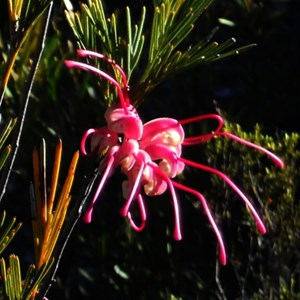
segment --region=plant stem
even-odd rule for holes
[[[0,203],[5,193],[6,188],[12,169],[18,150],[21,136],[25,119],[27,109],[35,75],[41,58],[44,47],[46,37],[51,14],[53,5],[53,2],[50,2],[45,15],[43,22],[41,26],[41,31],[37,45],[37,51],[32,63],[30,71],[27,82],[25,83],[24,92],[20,96],[20,103],[23,103],[23,106],[20,111],[13,138],[12,146],[13,152],[10,156],[4,169],[0,181],[0,187],[1,191],[0,198]]]

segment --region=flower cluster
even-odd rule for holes
[[[226,253],[221,234],[214,220],[205,198],[200,192],[174,180],[176,176],[183,172],[186,165],[209,172],[218,176],[226,182],[240,197],[245,203],[253,217],[260,232],[265,233],[266,229],[261,219],[250,201],[231,179],[220,171],[205,165],[187,159],[182,157],[182,147],[199,144],[217,136],[224,136],[255,149],[267,155],[279,168],[284,166],[283,162],[271,152],[257,145],[222,130],[223,126],[223,120],[219,115],[213,114],[203,115],[179,121],[172,118],[158,118],[143,124],[135,108],[131,105],[128,93],[127,78],[122,68],[109,58],[95,52],[84,50],[78,50],[78,54],[83,57],[88,56],[104,60],[112,66],[121,79],[121,83],[106,73],[90,65],[75,61],[65,61],[66,65],[71,68],[80,68],[94,73],[106,79],[116,88],[119,98],[119,104],[109,107],[105,114],[106,126],[99,128],[92,128],[86,131],[81,142],[81,150],[84,155],[90,155],[94,154],[103,156],[99,168],[101,179],[91,204],[84,217],[86,222],[91,222],[94,205],[106,181],[113,173],[115,169],[119,168],[126,178],[122,185],[123,196],[126,201],[121,210],[121,215],[127,217],[134,230],[141,231],[144,227],[147,219],[143,195],[152,196],[161,195],[168,189],[172,197],[174,212],[174,238],[178,240],[182,239],[179,207],[175,188],[193,195],[199,200],[219,242],[220,250],[220,260],[222,264],[226,264]],[[198,136],[186,137],[182,126],[189,123],[210,119],[217,121],[216,130],[208,134]],[[130,209],[133,201],[137,201],[141,214],[141,224],[137,225],[131,216]]]

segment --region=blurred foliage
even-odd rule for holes
[[[300,299],[299,272],[299,135],[292,132],[300,130],[298,119],[299,108],[299,0],[287,0],[173,1],[111,1],[73,1],[65,13],[67,1],[56,1],[43,53],[34,82],[17,160],[14,166],[11,180],[1,206],[7,210],[8,215],[14,215],[25,224],[2,254],[17,253],[1,259],[0,299],[5,293],[13,298],[18,293],[29,295],[43,282],[48,282],[55,263],[48,254],[46,263],[37,271],[32,263],[39,264],[32,253],[28,237],[32,235],[28,186],[33,176],[30,174],[31,148],[42,135],[46,139],[50,151],[55,151],[57,138],[63,138],[65,157],[71,157],[78,146],[83,132],[88,128],[102,125],[107,102],[103,101],[108,85],[87,73],[67,70],[63,64],[64,59],[73,57],[77,47],[94,49],[110,56],[124,67],[130,79],[131,99],[140,105],[139,109],[145,121],[153,117],[166,116],[181,118],[220,109],[229,121],[241,123],[246,133],[237,125],[227,123],[227,130],[264,146],[280,155],[285,162],[286,168],[280,171],[258,153],[221,137],[185,154],[228,173],[255,203],[268,226],[268,233],[264,236],[257,235],[253,222],[240,200],[216,178],[191,170],[184,175],[192,186],[201,186],[214,211],[225,238],[229,255],[229,264],[221,268],[217,261],[215,238],[198,204],[189,197],[180,193],[184,239],[179,243],[172,240],[172,215],[168,195],[146,202],[150,218],[144,233],[135,233],[117,213],[122,204],[120,188],[122,177],[115,173],[97,204],[94,221],[89,225],[79,223],[62,260],[48,299],[101,299],[106,295],[114,299]],[[28,77],[38,43],[43,14],[50,1],[10,1],[0,3],[0,73],[3,94],[1,128],[9,120],[16,117],[22,108],[23,87]],[[82,181],[96,162],[83,158],[79,164],[73,194],[81,195]],[[221,60],[216,59],[234,53],[226,47],[241,48],[254,43],[259,45],[243,54]],[[5,241],[9,241],[17,225],[13,223],[12,229],[0,232]],[[189,30],[177,35],[178,21],[182,15],[188,16],[180,26]],[[152,16],[161,30],[153,32]],[[196,61],[201,66],[193,70],[187,68]],[[194,15],[188,8],[193,4],[197,8]],[[178,3],[177,15],[170,9]],[[150,39],[156,42],[156,48],[150,48]],[[58,237],[53,230],[52,243]],[[237,43],[233,45],[232,35],[236,37]],[[62,160],[62,169],[66,168],[66,161]],[[224,42],[218,45],[211,38]],[[44,240],[44,234],[34,237]],[[17,286],[11,287],[12,277]],[[70,215],[66,215],[65,223],[70,220]],[[256,122],[262,123],[251,130]],[[221,29],[212,31],[218,24]],[[20,271],[28,269],[27,275]]]
[[[69,254],[74,258],[79,257],[78,266],[72,265],[68,284],[62,286],[69,298],[75,297],[76,293],[74,286],[79,285],[82,297],[90,299],[100,297],[103,293],[108,294],[113,298],[122,297],[128,299],[170,299],[174,297],[180,299],[284,299],[298,299],[300,290],[299,255],[300,244],[299,217],[300,210],[297,189],[300,174],[298,169],[300,153],[297,149],[299,141],[299,134],[278,133],[275,138],[264,133],[260,125],[256,125],[252,132],[244,132],[238,124],[227,124],[226,130],[275,152],[284,160],[286,166],[282,171],[260,153],[231,140],[219,137],[188,153],[183,153],[199,160],[199,151],[203,156],[202,161],[225,172],[235,181],[252,200],[263,218],[268,230],[266,235],[260,236],[250,215],[241,200],[218,178],[211,176],[210,183],[202,180],[208,176],[193,170],[185,172],[185,180],[192,186],[203,189],[223,233],[228,251],[229,261],[227,266],[220,268],[217,258],[217,247],[215,238],[198,202],[187,195],[180,194],[183,224],[183,242],[172,241],[172,219],[168,195],[147,201],[149,223],[144,233],[135,233],[119,216],[115,206],[121,207],[121,191],[117,192],[121,179],[116,178],[110,182],[96,208],[94,222],[86,228],[82,228],[76,240],[81,245],[77,251],[70,247]],[[151,289],[139,288],[151,282]]]
[[[220,214],[226,218],[230,218],[231,222],[226,221],[222,228],[231,234],[225,238],[231,249],[231,262],[236,274],[240,286],[242,298],[251,295],[256,299],[297,299],[300,295],[300,271],[299,267],[300,247],[300,204],[298,199],[299,165],[300,152],[297,148],[299,141],[299,135],[295,133],[291,134],[282,134],[276,138],[263,134],[262,127],[257,124],[252,132],[244,132],[239,125],[227,124],[226,130],[275,152],[281,156],[285,163],[285,168],[280,171],[259,154],[227,139],[218,138],[209,143],[205,149],[210,165],[226,171],[232,178],[238,178],[238,183],[258,205],[268,227],[268,232],[266,236],[257,236],[257,231],[246,227],[254,228],[253,223],[248,213],[244,214],[242,222],[240,209],[232,214],[232,205],[227,203],[233,202],[234,195],[225,186],[227,202],[222,201],[214,203]],[[216,200],[224,198],[219,191],[224,191],[223,183],[212,177],[212,193]],[[246,243],[250,246],[247,255],[248,264],[244,263],[245,255],[241,254]],[[246,230],[252,232],[247,234]]]

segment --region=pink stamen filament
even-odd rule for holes
[[[109,75],[104,72],[100,70],[95,67],[88,65],[84,63],[74,61],[66,60],[65,63],[67,67],[72,68],[78,68],[95,73],[99,76],[104,78],[110,82],[110,83],[116,87],[120,100],[121,105],[127,115],[128,112],[127,105],[128,100],[125,101],[124,97],[123,92],[118,82]]]
[[[283,168],[284,168],[284,162],[274,154],[270,151],[260,146],[227,132],[221,131],[220,131],[222,127],[219,127],[224,124],[220,122],[218,127],[216,131],[213,132],[208,134],[190,137],[186,137],[183,142],[182,145],[186,146],[190,146],[198,144],[204,142],[217,136],[222,136],[227,137],[235,141],[255,149],[268,156],[278,167]],[[195,120],[199,120],[201,116],[188,119],[182,120],[186,123],[179,122],[182,124],[185,124],[191,122]],[[213,116],[219,116],[217,115],[211,115]]]
[[[110,174],[111,169],[114,163],[114,156],[112,155],[108,160],[106,168],[98,186],[95,194],[89,208],[86,212],[83,218],[86,223],[90,223],[92,219],[92,214],[94,206],[101,191],[106,181]]]
[[[215,134],[213,133],[209,133],[211,134],[207,134],[196,136],[190,137],[186,137],[182,143],[183,146],[190,146],[205,142],[215,137]]]
[[[94,153],[89,153],[87,152],[85,147],[87,138],[92,134],[95,133],[96,130],[92,128],[90,129],[88,129],[84,134],[81,140],[80,147],[80,149],[83,155],[89,156]]]
[[[128,86],[127,79],[126,75],[122,68],[111,59],[105,56],[104,55],[93,51],[87,50],[78,49],[77,51],[78,55],[79,55],[82,57],[90,56],[105,60],[106,61],[110,64],[116,69],[118,70],[121,76],[124,90],[125,88],[126,90]],[[127,98],[127,105],[129,105],[130,104],[128,100]]]
[[[133,198],[136,193],[138,188],[139,188],[142,175],[143,175],[144,167],[145,165],[143,161],[140,161],[141,164],[134,182],[134,184],[132,188],[129,196],[124,206],[121,210],[120,212],[122,216],[127,216],[131,204],[133,200]]]
[[[216,175],[225,181],[241,198],[249,209],[257,225],[259,232],[263,234],[266,233],[266,229],[262,221],[251,203],[241,190],[232,182],[230,178],[220,171],[212,168],[192,161],[182,158],[177,158],[186,164],[196,168],[201,169],[214,174]]]
[[[231,138],[233,140],[250,147],[255,149],[261,152],[269,157],[278,167],[283,168],[284,168],[284,162],[274,154],[270,151],[260,146],[248,141],[234,135],[230,133],[226,132],[217,132],[213,134],[217,136],[223,136]]]
[[[216,235],[220,249],[220,261],[224,266],[226,263],[226,253],[224,243],[220,232],[211,213],[205,198],[200,192],[179,183],[173,181],[154,162],[144,160],[137,155],[132,154],[136,163],[139,163],[137,173],[132,174],[124,172],[130,180],[131,190],[120,212],[122,216],[126,215],[132,228],[137,231],[143,231],[146,221],[146,212],[142,196],[139,191],[144,170],[146,165],[151,167],[154,173],[167,183],[169,189],[173,200],[174,218],[174,239],[179,240],[182,238],[180,220],[180,214],[177,196],[176,197],[175,187],[183,191],[193,194],[198,198],[211,225]],[[82,57],[88,56],[104,60],[112,66],[116,75],[116,79],[104,72],[94,67],[84,63],[68,60],[64,63],[71,68],[78,68],[92,72],[105,79],[116,88],[121,106],[124,110],[126,114],[129,114],[130,101],[128,95],[128,85],[126,75],[122,68],[111,59],[101,54],[87,50],[78,50],[77,53]],[[278,166],[284,168],[284,163],[276,155],[262,147],[238,137],[230,133],[222,131],[224,123],[222,117],[216,114],[208,114],[185,119],[177,122],[171,127],[165,129],[177,128],[177,126],[183,125],[209,119],[218,122],[215,131],[209,133],[197,136],[186,137],[181,144],[187,146],[198,144],[219,136],[227,137],[235,141],[255,149],[266,155]],[[266,229],[261,219],[252,204],[246,196],[227,175],[216,169],[179,157],[172,152],[173,156],[167,152],[162,155],[170,160],[169,165],[175,158],[176,163],[180,161],[185,164],[211,173],[218,176],[232,188],[241,198],[249,209],[257,225],[259,231],[264,234]],[[101,192],[105,183],[109,177],[113,168],[120,163],[118,156],[119,147],[116,147],[113,151],[109,151],[108,159],[103,161],[103,167],[104,171],[89,208],[83,217],[86,222],[91,222],[92,214],[95,203]],[[134,221],[130,209],[132,202],[137,199],[139,208],[141,215],[141,223],[138,227]],[[98,130],[89,128],[84,134],[80,144],[81,152],[85,155],[89,155],[94,154],[86,151],[86,140]],[[155,132],[152,125],[149,130]],[[121,77],[121,82],[116,81]],[[134,174],[134,178],[129,177]],[[139,143],[141,148],[142,141]],[[162,153],[162,149],[158,149]],[[145,126],[144,135],[146,130]]]
[[[179,121],[180,124],[182,125],[191,123],[207,119],[213,119],[218,121],[218,125],[215,131],[215,132],[219,132],[222,128],[224,124],[222,117],[216,114],[209,114],[205,115],[202,115],[185,119]]]
[[[174,229],[173,236],[175,240],[181,240],[182,238],[180,221],[180,217],[178,201],[172,182],[169,177],[160,170],[158,166],[151,162],[148,162],[147,165],[149,165],[153,170],[155,172],[160,176],[167,182],[172,198],[173,202],[175,223]]]
[[[226,265],[226,252],[223,240],[220,232],[218,227],[215,222],[213,217],[207,204],[206,200],[202,194],[197,191],[179,183],[172,181],[173,185],[177,188],[195,195],[199,200],[210,223],[215,233],[219,244],[220,250],[220,261],[222,265]]]
[[[128,212],[127,217],[129,221],[131,226],[135,231],[139,232],[143,230],[145,226],[147,217],[146,216],[146,212],[142,197],[140,194],[139,194],[137,198],[139,207],[140,208],[141,216],[141,220],[142,222],[140,226],[137,226],[133,220],[130,212]]]

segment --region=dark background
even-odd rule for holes
[[[298,266],[299,250],[282,256],[287,269],[276,269],[278,274],[289,273],[289,265],[294,276],[287,276],[293,283],[286,281],[283,287],[291,288],[293,293],[289,294],[281,287],[280,276],[272,278],[272,266],[283,262],[272,260],[272,234],[258,238],[253,226],[243,226],[245,210],[241,203],[234,198],[229,207],[232,214],[226,215],[218,203],[230,198],[219,182],[218,192],[207,174],[188,170],[185,178],[189,185],[200,188],[213,203],[217,220],[227,242],[229,261],[225,268],[218,263],[216,240],[201,209],[192,197],[179,193],[183,224],[183,241],[177,242],[172,239],[173,217],[169,194],[146,200],[149,219],[145,230],[141,233],[135,233],[118,213],[123,202],[120,190],[122,175],[117,173],[111,178],[96,205],[93,222],[89,225],[79,222],[69,242],[61,262],[57,276],[49,295],[49,299],[256,299],[299,299],[299,270]],[[191,43],[205,36],[216,26],[221,26],[213,39],[221,42],[233,36],[237,41],[237,46],[256,43],[256,47],[235,56],[189,70],[163,83],[154,90],[138,109],[144,121],[157,117],[166,116],[180,119],[199,114],[221,112],[227,121],[240,124],[246,131],[251,131],[257,122],[262,126],[264,133],[272,136],[300,131],[299,102],[300,4],[298,0],[234,1],[216,0],[200,18],[190,38]],[[72,154],[78,147],[81,136],[86,129],[104,124],[103,116],[105,109],[100,95],[90,95],[88,88],[93,83],[91,76],[85,75],[83,84],[72,77],[68,69],[63,66],[63,60],[74,56],[67,45],[66,41],[74,42],[74,38],[64,18],[63,6],[57,1],[41,68],[38,72],[18,157],[7,194],[2,205],[12,214],[24,221],[24,228],[30,228],[28,186],[31,176],[31,149],[38,144],[41,136],[46,139],[49,151],[50,164],[57,138],[62,138],[64,145],[64,163],[63,168],[67,169]],[[16,238],[10,249],[23,258],[24,269],[32,260],[31,231],[24,229]],[[81,184],[84,177],[95,164],[94,160],[82,157],[80,163],[73,191],[73,201],[79,201]],[[151,11],[152,3],[145,1],[106,1],[107,11],[111,12],[117,9],[121,12],[125,5],[131,6],[138,16],[143,4]],[[13,115],[18,109],[18,101],[9,98],[5,103],[3,115]],[[204,147],[186,154],[197,155],[202,163],[209,161]],[[219,24],[218,18],[225,18],[234,22],[234,27]],[[12,93],[17,94],[19,86],[11,84]],[[5,19],[5,12],[1,9],[1,19]],[[1,22],[2,29],[5,33],[5,22]],[[284,246],[277,251],[284,252]]]

